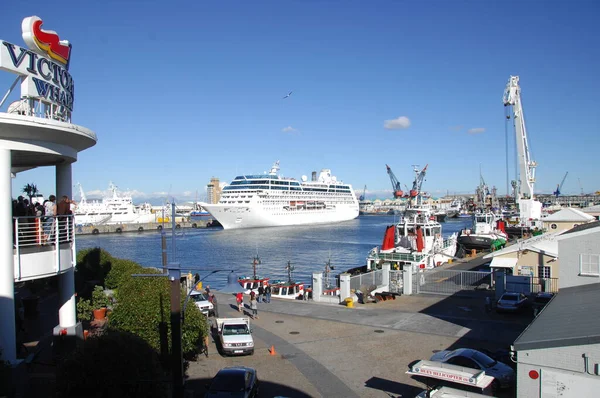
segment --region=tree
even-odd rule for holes
[[[37,195],[39,191],[38,190],[36,185],[34,184],[26,184],[23,189],[22,192],[26,194],[29,198],[30,205],[32,202],[32,200],[33,196]]]

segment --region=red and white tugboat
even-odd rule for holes
[[[246,289],[245,294],[249,294],[253,291],[258,294],[258,288],[262,285],[264,289],[269,283],[269,277],[262,277],[257,275],[257,266],[261,263],[260,259],[257,254],[253,259],[253,274],[251,277],[247,276],[243,276],[239,277],[238,281],[242,287],[242,288]]]

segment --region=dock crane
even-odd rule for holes
[[[366,193],[367,187],[365,184],[362,195],[359,196],[359,201],[364,201],[366,196],[365,197]]]
[[[394,198],[400,198],[404,196],[404,192],[402,191],[400,182],[398,180],[394,174],[391,168],[386,164],[387,172],[390,178],[390,180],[392,184],[393,190],[393,194]]]
[[[512,117],[516,136],[517,156],[519,167],[519,171],[518,180],[515,185],[515,198],[517,202],[519,211],[519,217],[522,222],[530,223],[541,219],[541,213],[542,203],[534,198],[535,170],[537,163],[531,159],[523,110],[521,99],[521,90],[518,76],[510,76],[504,92],[503,99],[504,107],[512,107],[512,115],[507,114],[507,121]]]
[[[553,192],[553,193],[557,199],[558,197],[561,193],[562,188],[565,181],[567,177],[568,173],[568,171],[567,171],[564,176],[560,184],[557,184],[557,188],[555,192]]]

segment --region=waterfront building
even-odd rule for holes
[[[44,229],[39,217],[12,217],[10,197],[16,197],[20,193],[12,192],[11,177],[23,171],[43,167],[54,168],[57,202],[65,195],[72,199],[72,164],[77,161],[78,153],[95,145],[97,141],[96,134],[87,128],[72,123],[72,114],[75,85],[69,71],[71,45],[55,32],[42,28],[43,22],[39,17],[33,16],[22,20],[22,36],[26,46],[24,47],[0,40],[0,70],[14,74],[16,78],[6,94],[0,101],[0,190],[8,193],[4,200],[0,200],[0,278],[0,346],[3,359],[13,364],[17,362],[15,314],[15,283],[57,276],[59,301],[57,310],[59,324],[54,329],[54,335],[74,337],[81,328],[77,326],[74,281],[74,269],[76,261],[75,240],[72,216],[51,218],[48,228]]]
[[[212,177],[210,181],[207,185],[207,202],[210,204],[214,204],[219,202],[221,195],[221,191],[222,191],[220,183],[219,178],[215,177]]]

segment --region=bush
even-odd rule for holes
[[[106,276],[105,281],[105,287],[108,289],[118,289],[124,282],[130,278],[132,274],[136,274],[147,273],[147,269],[136,263],[130,260],[120,259],[114,259],[110,270]]]
[[[91,306],[95,309],[99,309],[104,307],[108,307],[110,303],[110,301],[103,289],[102,286],[95,286],[93,291],[92,294]]]
[[[87,321],[91,320],[92,316],[92,312],[94,309],[91,304],[90,300],[79,298],[76,305],[77,313],[77,317],[79,321]]]
[[[158,355],[145,341],[129,333],[110,330],[101,335],[90,337],[83,343],[82,347],[58,364],[56,380],[56,387],[57,395],[65,398],[78,397],[127,397],[168,398],[168,380],[161,367]]]
[[[167,278],[153,277],[130,277],[125,279],[116,293],[116,302],[108,322],[108,327],[129,332],[142,338],[152,347],[158,351],[160,350],[160,339],[159,326],[163,321],[167,326],[168,342],[171,343],[170,314],[170,284]],[[208,333],[208,323],[206,318],[191,301],[185,312],[185,322],[182,329],[182,350],[186,355],[195,353],[201,341],[202,336]],[[155,270],[146,269],[146,273],[161,273]],[[185,296],[182,291],[181,306],[182,310]]]

